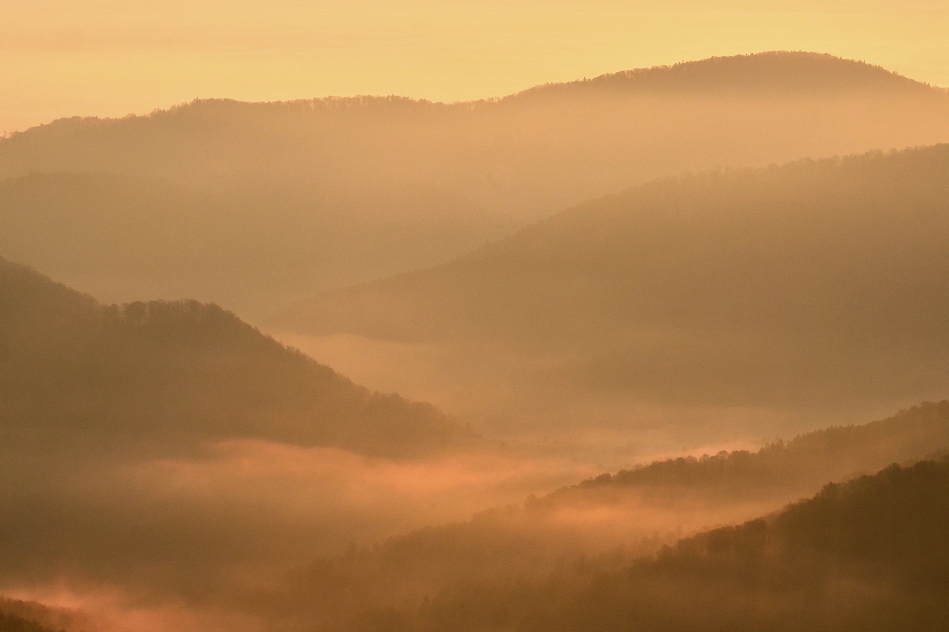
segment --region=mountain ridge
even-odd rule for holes
[[[444,262],[568,207],[654,179],[687,171],[764,166],[810,156],[814,158],[949,142],[949,95],[862,64],[819,55],[775,54],[721,59],[623,75],[475,105],[419,102],[397,96],[252,104],[235,101],[198,101],[148,115],[119,119],[71,119],[0,139],[0,249],[110,303],[153,297],[196,296],[231,307],[255,322],[306,295]],[[772,65],[788,60],[787,84],[817,82],[817,87],[773,93],[763,89],[733,90],[728,82],[768,83]],[[587,89],[603,82],[634,86],[649,81],[689,85],[720,81],[723,90]],[[102,235],[129,236],[148,246],[136,248]],[[76,239],[66,227],[77,225],[92,238]],[[107,182],[105,178],[138,177],[145,183]],[[97,174],[86,184],[65,174]],[[184,214],[185,228],[176,231],[173,220]],[[837,80],[841,72],[858,76],[851,81]],[[122,218],[140,213],[139,226]]]
[[[431,405],[367,390],[296,350],[284,346],[218,306],[190,301],[154,301],[105,306],[24,266],[0,260],[0,345],[6,352],[0,365],[0,388],[9,417],[4,429],[10,444],[41,450],[77,442],[92,449],[133,453],[138,448],[189,452],[204,443],[232,439],[258,439],[295,445],[336,447],[370,455],[409,456],[477,440],[473,432]],[[58,392],[55,401],[43,394]]]
[[[828,94],[849,89],[870,89],[883,87],[921,92],[932,91],[936,94],[944,94],[947,89],[909,78],[880,66],[828,54],[800,51],[764,51],[745,55],[719,56],[667,65],[639,68],[609,73],[578,81],[542,84],[502,98],[511,99],[536,93],[564,91],[577,88],[594,89],[666,90],[705,91],[710,90],[768,91],[776,93],[807,89],[821,89]]]
[[[635,68],[605,73],[586,79],[539,84],[507,95],[463,101],[439,101],[394,94],[380,95],[331,96],[273,101],[245,101],[229,98],[198,98],[145,114],[120,117],[77,116],[61,118],[29,129],[53,125],[79,124],[94,125],[101,123],[144,119],[213,106],[254,109],[275,108],[318,111],[370,110],[376,106],[401,107],[407,115],[419,109],[431,112],[458,108],[471,109],[512,102],[530,96],[593,88],[674,89],[704,91],[724,88],[758,90],[798,90],[805,87],[825,89],[831,93],[846,89],[884,87],[943,94],[949,90],[907,77],[881,66],[829,54],[803,51],[772,50],[740,55],[718,56],[663,65]],[[789,84],[781,84],[781,77],[775,77],[775,71],[792,71],[805,74]],[[29,130],[10,132],[8,139],[23,134]],[[673,82],[683,80],[691,82],[678,88]],[[724,77],[715,78],[715,70],[725,71]]]
[[[881,405],[893,409],[913,400],[941,399],[945,365],[936,349],[949,349],[943,322],[949,308],[944,299],[949,260],[937,237],[949,224],[945,203],[948,197],[949,144],[888,153],[878,152],[833,159],[799,161],[765,168],[708,172],[658,180],[569,209],[444,264],[321,294],[275,317],[268,326],[317,337],[342,335],[409,345],[449,345],[478,339],[479,350],[493,349],[501,359],[518,358],[522,373],[533,372],[548,397],[558,389],[589,388],[599,396],[642,397],[645,404],[785,407],[842,406],[893,396]]]

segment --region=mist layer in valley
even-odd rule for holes
[[[0,602],[3,624],[34,632],[53,630],[116,632],[126,630],[419,629],[480,621],[461,612],[470,608],[504,622],[510,607],[496,605],[514,590],[519,606],[542,618],[547,589],[585,594],[590,581],[648,567],[656,551],[687,551],[710,534],[661,550],[702,529],[768,514],[832,481],[875,470],[890,462],[912,463],[949,448],[949,403],[925,404],[872,424],[823,430],[751,450],[663,460],[542,493],[583,472],[536,450],[506,446],[479,436],[431,406],[371,393],[298,353],[281,346],[214,305],[158,302],[107,307],[21,266],[4,262],[0,278],[4,422],[0,588],[13,598]],[[504,505],[458,522],[477,507]],[[413,523],[430,525],[407,533]],[[671,616],[659,608],[651,617]]]
[[[125,609],[197,605],[208,608],[259,584],[303,558],[338,553],[354,542],[364,545],[415,527],[464,518],[483,507],[519,500],[532,491],[563,484],[590,472],[570,463],[504,448],[429,404],[369,391],[296,351],[284,347],[218,306],[190,301],[104,305],[24,267],[0,259],[0,524],[0,591],[17,597],[69,598],[85,604],[122,602]]]
[[[946,403],[922,405],[868,425],[826,429],[760,448],[662,460],[609,474],[576,465],[542,446],[506,445],[482,436],[431,406],[373,393],[268,338],[217,306],[192,302],[103,305],[20,265],[3,262],[0,289],[3,415],[0,557],[3,623],[33,630],[101,631],[191,629],[371,629],[396,624],[420,630],[444,608],[490,608],[516,586],[516,594],[544,594],[545,586],[582,591],[592,577],[639,567],[664,546],[708,528],[769,514],[833,481],[876,470],[891,462],[912,463],[949,449],[949,408]]]

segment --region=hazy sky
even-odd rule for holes
[[[570,80],[619,70],[708,57],[780,49],[825,52],[878,64],[919,80],[949,87],[949,1],[937,0],[266,0],[0,0],[0,132],[17,130],[62,116],[141,113],[200,97],[230,97],[248,100],[276,100],[334,95],[399,94],[445,101],[502,95],[544,82]]]

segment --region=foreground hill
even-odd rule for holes
[[[350,334],[372,339],[447,346],[476,339],[479,351],[494,349],[498,357],[514,357],[545,398],[573,388],[657,404],[799,408],[876,403],[939,395],[949,372],[949,301],[949,254],[941,240],[949,226],[949,144],[926,148],[821,161],[804,161],[760,170],[728,171],[664,179],[576,207],[448,264],[322,295],[278,317],[276,325],[315,335]]]
[[[925,461],[904,469],[894,464],[874,476],[865,476],[844,484],[829,484],[815,497],[791,506],[776,516],[700,534],[622,570],[553,575],[543,586],[468,587],[434,597],[421,608],[419,618],[382,614],[390,629],[468,630],[516,628],[522,630],[668,630],[778,630],[801,629],[844,630],[937,630],[949,625],[949,582],[949,536],[946,504],[949,499],[949,461]],[[376,621],[363,628],[384,629]]]
[[[34,621],[20,617],[16,615],[8,614],[0,612],[0,631],[5,632],[58,632],[51,628],[45,627]]]
[[[0,596],[0,632],[99,632],[107,629],[102,623],[86,613],[78,611],[59,608],[53,608],[37,602],[11,599]]]
[[[0,260],[0,523],[0,591],[39,597],[74,594],[89,601],[93,612],[113,599],[94,599],[95,594],[114,595],[113,614],[122,614],[122,600],[176,608],[184,601],[194,608],[300,560],[340,550],[352,539],[385,537],[428,520],[433,495],[439,495],[438,511],[459,512],[442,485],[423,497],[407,483],[485,446],[475,434],[431,405],[369,391],[296,351],[284,347],[219,307],[190,301],[103,305],[27,268]]]
[[[20,266],[0,260],[0,391],[4,420],[4,449],[64,450],[80,456],[88,451],[114,453],[191,451],[205,443],[233,439],[254,439],[304,446],[333,446],[362,453],[395,456],[426,454],[473,440],[472,433],[431,406],[367,391],[300,353],[283,347],[221,308],[192,301],[135,303],[108,307]]]
[[[659,461],[634,469],[607,474],[526,502],[523,506],[483,512],[467,522],[420,530],[341,557],[324,559],[294,574],[283,596],[291,602],[285,609],[297,617],[305,612],[317,630],[359,619],[363,613],[426,604],[426,595],[449,594],[475,611],[494,604],[480,604],[476,595],[508,590],[532,590],[559,581],[575,581],[574,572],[584,577],[613,570],[685,534],[773,512],[793,501],[813,495],[827,483],[878,470],[893,462],[914,463],[936,451],[949,452],[949,401],[915,407],[884,420],[857,426],[828,428],[767,446],[756,452],[736,451],[698,458],[683,457]],[[500,622],[485,629],[507,629]],[[342,626],[357,630],[353,622]],[[453,614],[466,619],[458,609]],[[557,590],[574,590],[564,585]]]
[[[19,178],[0,187],[0,245],[6,253],[112,302],[152,296],[205,296],[257,319],[307,293],[439,263],[560,209],[660,176],[724,166],[743,166],[949,141],[949,94],[863,63],[808,53],[762,53],[617,73],[586,81],[539,87],[498,100],[445,104],[390,97],[333,98],[279,103],[198,101],[148,115],[118,119],[65,119],[0,139],[0,179]],[[70,239],[70,227],[97,232],[89,239]],[[124,177],[63,176],[81,171]],[[113,234],[123,237],[105,242],[94,235]],[[164,251],[147,245],[161,238]],[[241,282],[254,291],[240,293]]]
[[[419,630],[455,632],[507,629],[531,631],[630,630],[938,630],[949,624],[949,582],[949,513],[949,461],[943,459],[902,467],[895,464],[872,476],[864,476],[842,484],[830,484],[814,497],[792,505],[775,515],[701,533],[662,550],[656,555],[625,564],[616,556],[584,557],[533,582],[505,573],[487,580],[461,581],[412,604],[404,602],[357,611],[356,618],[345,622],[347,630]],[[308,629],[333,629],[329,626],[308,624]]]

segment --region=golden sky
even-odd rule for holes
[[[228,97],[246,100],[274,100],[360,94],[394,94],[448,101],[502,95],[545,82],[570,80],[619,70],[710,57],[777,49],[817,51],[864,60],[936,85],[949,86],[949,0],[341,0],[0,0],[0,134],[68,115],[118,116],[145,112],[201,97]]]

